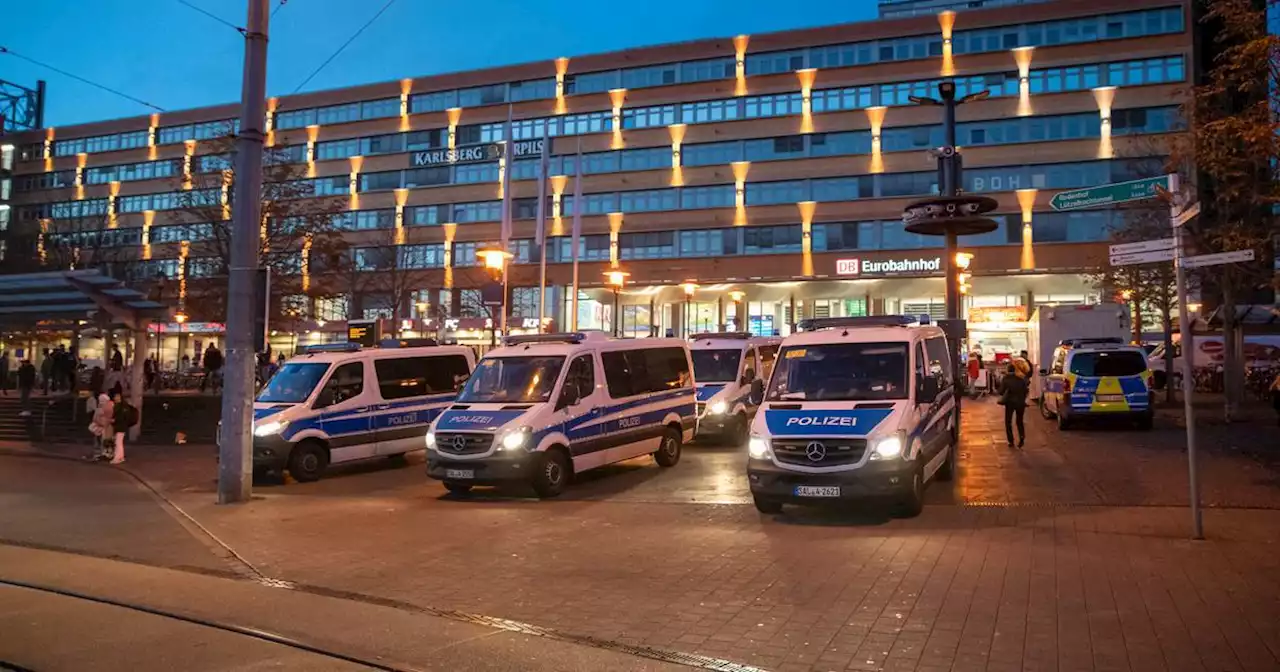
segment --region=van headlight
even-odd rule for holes
[[[428,431],[425,436],[425,445],[428,450],[436,450],[437,446],[436,435],[434,431]]]
[[[750,457],[754,459],[768,459],[771,453],[768,440],[762,437],[755,435],[751,435],[748,442],[748,452]]]
[[[871,459],[889,459],[901,456],[903,454],[904,444],[902,436],[897,434],[877,439],[874,445]]]
[[[528,447],[531,439],[531,429],[525,425],[508,432],[501,437],[501,449],[509,451],[513,451]]]
[[[255,436],[264,437],[277,434],[287,426],[288,421],[273,421],[254,426],[253,433]]]
[[[719,415],[724,414],[727,410],[727,403],[723,400],[719,400],[709,404],[708,409],[709,413],[713,415]]]

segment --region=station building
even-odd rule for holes
[[[487,343],[479,289],[489,281],[475,255],[500,236],[504,126],[513,118],[510,185],[513,201],[508,324],[538,329],[539,304],[545,297],[545,326],[572,327],[572,219],[582,209],[577,327],[613,329],[636,337],[734,327],[786,335],[802,318],[891,313],[944,315],[942,240],[904,231],[903,207],[938,190],[934,149],[943,144],[940,107],[913,104],[911,96],[936,97],[939,81],[953,79],[961,96],[988,90],[989,98],[965,103],[957,112],[965,191],[996,198],[996,232],[960,238],[961,249],[973,255],[965,307],[973,339],[1021,349],[1027,317],[1037,304],[1098,301],[1091,274],[1105,264],[1109,229],[1125,215],[1116,209],[1055,212],[1049,202],[1059,191],[1159,175],[1193,66],[1193,16],[1186,0],[1052,0],[756,35],[742,35],[270,98],[267,128],[272,151],[299,166],[309,197],[338,204],[337,220],[351,261],[371,282],[336,281],[302,245],[292,272],[303,279],[276,284],[290,298],[290,321],[274,324],[278,346],[342,337],[349,319],[395,318],[390,329]],[[162,279],[181,294],[226,291],[213,223],[193,220],[182,195],[202,175],[228,168],[217,137],[236,131],[237,104],[20,133],[5,140],[15,146],[9,254],[40,254],[93,237],[73,258],[84,267],[110,256],[112,271],[140,284]],[[535,226],[539,140],[550,137],[547,189],[546,296],[541,298]],[[185,333],[160,348],[167,367],[191,346],[187,330],[220,340],[218,320],[192,314],[188,325],[160,325],[158,331]],[[412,270],[411,297],[376,281]],[[34,249],[16,250],[15,231],[36,231]],[[610,270],[628,273],[621,289],[605,284]],[[582,197],[573,198],[579,171]]]

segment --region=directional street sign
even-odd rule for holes
[[[1232,263],[1252,261],[1256,258],[1253,250],[1249,249],[1188,257],[1184,258],[1181,264],[1183,268],[1194,268]]]
[[[1113,257],[1117,257],[1172,249],[1175,245],[1175,238],[1169,238],[1120,244],[1109,245],[1109,254]]]
[[[1177,216],[1173,218],[1172,225],[1175,227],[1179,227],[1198,215],[1201,209],[1198,202],[1181,211]]]
[[[1148,263],[1165,262],[1174,260],[1174,249],[1170,248],[1168,249],[1143,252],[1134,254],[1110,255],[1110,266],[1121,266]]]
[[[1168,184],[1168,175],[1105,185],[1062,192],[1053,196],[1050,203],[1052,208],[1057,211],[1064,211],[1110,205],[1153,198],[1157,195],[1157,187],[1163,187]]]

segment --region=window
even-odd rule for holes
[[[843,110],[863,109],[872,106],[872,87],[866,86],[837,89],[820,90],[812,92],[811,103],[812,111],[816,113]]]
[[[748,227],[743,230],[743,254],[762,254],[796,252],[800,252],[802,248],[802,232],[801,225],[789,225]]]
[[[750,140],[744,142],[744,156],[746,161],[759,161],[794,158],[803,156],[805,152],[805,137],[798,135]]]
[[[401,187],[401,171],[390,171],[370,173],[364,173],[360,175],[360,184],[359,188],[361,192],[397,189]]]
[[[735,206],[736,197],[735,188],[731,185],[715,185],[717,186],[687,187],[681,189],[680,204],[680,209],[697,209],[731,207]]]
[[[952,383],[953,375],[953,370],[950,353],[947,347],[945,339],[941,338],[930,338],[925,340],[925,348],[928,361],[928,373],[937,380],[940,391],[945,389]]]
[[[337,105],[320,108],[316,110],[316,123],[322,125],[351,122],[360,120],[360,103],[349,103],[347,104]]]
[[[454,392],[469,375],[467,360],[461,355],[443,355],[443,356],[378,359],[373,362],[382,399],[388,401],[392,400]]]
[[[753,96],[745,98],[744,105],[744,118],[756,118],[795,115],[802,113],[802,100],[800,92],[791,94],[780,94],[761,96]]]
[[[798,50],[794,51],[773,52],[758,54],[747,54],[745,61],[745,74],[749,76],[770,74],[789,73],[805,68],[805,55],[803,51]]]
[[[578,357],[573,360],[566,374],[565,382],[561,389],[571,389],[576,391],[576,399],[584,398],[595,392],[594,363],[591,354],[586,354]],[[568,406],[566,402],[574,400],[574,396],[562,394],[560,406]]]
[[[681,122],[689,124],[717,122],[742,118],[740,101],[736,99],[728,100],[704,101],[681,104]]]
[[[1116,351],[1096,351],[1074,352],[1070,359],[1070,372],[1077,375],[1089,377],[1118,376],[1135,376],[1143,374],[1147,369],[1147,360],[1140,352],[1133,350],[1118,350]]]
[[[668,126],[675,123],[675,105],[661,105],[651,107],[627,109],[623,109],[622,120],[622,127],[625,129],[646,128]]]
[[[360,102],[360,118],[365,119],[374,119],[400,116],[401,106],[401,102],[399,97]]]
[[[808,184],[802,180],[790,181],[751,183],[745,185],[746,192],[745,197],[746,205],[766,205],[770,204],[795,203],[808,200]]]
[[[618,152],[621,164],[620,168],[623,172],[670,168],[672,164],[672,157],[670,149],[663,147],[656,148],[623,150]]]
[[[601,354],[605,371],[606,383],[611,397],[615,399],[688,387],[692,384],[687,354],[683,348],[650,348],[607,352]]]
[[[321,393],[321,397],[317,401],[314,408],[320,408],[338,404],[358,396],[363,393],[363,362],[351,362],[342,365],[337,368],[329,379]],[[324,397],[331,395],[331,399],[326,404]]]
[[[602,93],[619,87],[619,71],[608,71],[606,72],[588,73],[566,76],[564,85],[565,93],[570,94]]]
[[[726,165],[736,161],[742,160],[742,143],[738,141],[684,145],[681,150],[681,166],[687,166]]]
[[[555,98],[556,83],[553,78],[510,83],[509,98],[512,102],[541,99]]]
[[[675,231],[659,231],[657,232],[631,233],[622,233],[619,238],[619,256],[623,259],[640,259],[669,258],[675,256]]]
[[[858,176],[854,177],[828,178],[811,180],[812,200],[822,202],[849,200],[871,197],[873,193],[873,176]]]
[[[675,189],[655,189],[651,190],[624,192],[620,193],[620,211],[627,213],[673,210],[677,209],[677,193]]]
[[[661,86],[675,84],[677,80],[677,65],[672,63],[663,65],[626,69],[621,72],[621,87],[628,89]]]
[[[506,84],[498,84],[458,90],[458,106],[464,108],[505,103],[507,97]]]
[[[317,160],[323,160],[344,159],[350,157],[360,155],[361,144],[360,139],[356,138],[336,141],[329,141],[317,143],[315,153]]]
[[[457,93],[456,91],[442,91],[413,95],[410,99],[410,113],[416,113],[445,111],[450,108],[459,107]]]
[[[450,182],[450,168],[446,166],[412,169],[404,171],[404,187],[409,188],[447,184]]]
[[[679,231],[680,243],[679,257],[695,257],[716,256],[738,254],[738,241],[739,229],[712,229],[708,230]]]
[[[685,83],[731,78],[735,77],[736,65],[734,59],[724,58],[680,63],[680,82]]]

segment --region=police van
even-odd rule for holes
[[[677,339],[614,339],[598,332],[513,336],[485,355],[456,401],[435,420],[426,436],[428,474],[456,494],[468,493],[475,485],[527,482],[541,498],[559,495],[574,475],[599,466],[650,454],[660,466],[673,467],[680,459],[682,445],[692,438],[696,423],[694,378],[687,343]]]
[[[363,348],[353,343],[312,347],[284,363],[259,393],[254,403],[253,460],[255,471],[277,472],[285,469],[299,482],[318,480],[328,465],[376,457],[391,457],[422,449],[422,439],[430,422],[452,401],[474,367],[475,355],[469,347],[429,345],[402,347],[400,341],[389,341],[379,348]]]
[[[1154,410],[1151,400],[1155,384],[1145,350],[1139,346],[1127,345],[1121,337],[1065,339],[1055,348],[1050,367],[1039,372],[1044,382],[1040,401],[1041,413],[1046,418],[1055,418],[1060,431],[1068,431],[1078,420],[1116,418],[1134,421],[1140,429],[1147,430],[1153,428]]]
[[[948,480],[953,476],[958,429],[950,350],[942,329],[903,315],[817,319],[800,323],[804,331],[785,338],[748,439],[748,480],[756,507],[761,513],[778,513],[785,503],[809,503],[882,497],[894,499],[908,516],[919,515],[925,485],[933,479]]]
[[[755,415],[764,384],[770,373],[782,339],[775,337],[755,337],[746,332],[699,333],[692,338],[690,346],[697,391],[698,437],[714,436],[738,446],[745,442],[751,420]]]

